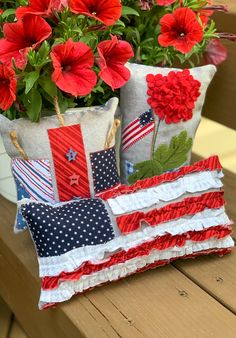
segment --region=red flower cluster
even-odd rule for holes
[[[85,44],[81,42],[74,42],[70,39],[65,43],[60,44],[54,47],[52,51],[51,56],[53,62],[54,72],[52,76],[52,79],[60,89],[75,96],[84,96],[90,93],[96,84],[97,80],[95,72],[91,69],[94,64],[94,58],[92,50]],[[98,44],[98,48],[99,56],[96,61],[101,70],[99,74],[102,80],[110,86],[113,90],[121,87],[129,80],[130,74],[129,70],[125,67],[125,63],[134,55],[131,47],[126,41],[120,41],[113,35],[111,40],[105,40]]]
[[[122,8],[121,1],[119,0],[68,0],[68,4],[70,9],[72,12],[77,14],[81,14],[94,18],[94,19],[99,21],[108,26],[113,25],[120,17],[122,12]]]
[[[204,35],[202,27],[198,21],[195,12],[185,6],[184,8],[179,8],[171,14],[167,14],[162,17],[160,21],[161,29],[161,33],[158,38],[159,44],[164,47],[172,46],[177,50],[183,53],[188,53],[192,50],[193,46],[202,41]]]
[[[175,0],[156,0],[156,3],[160,6],[168,6],[174,3],[175,2],[177,1]]]
[[[15,75],[15,73],[12,68],[6,66],[1,63],[0,64],[0,91],[1,95],[0,104],[0,109],[5,110],[9,109],[13,103],[16,99],[16,95],[17,81]]]
[[[27,14],[20,20],[14,23],[8,23],[4,24],[3,28],[4,38],[0,40],[0,61],[6,65],[11,66],[12,64],[12,59],[14,58],[16,66],[20,69],[24,69],[27,62],[27,55],[30,49],[30,48],[35,49],[45,40],[51,35],[52,31],[50,25],[42,18],[38,16]]]
[[[1,16],[4,11],[1,9],[0,10],[0,14]]]
[[[151,74],[147,75],[148,92],[147,93],[149,97],[147,101],[153,110],[156,115],[158,115],[161,120],[165,120],[166,124],[177,123],[183,121],[187,121],[191,119],[193,115],[193,111],[197,100],[200,95],[200,88],[201,84],[198,80],[194,79],[189,70],[183,70],[185,71],[176,72],[172,71],[166,76],[162,76],[161,74],[153,75]]]
[[[29,2],[29,6],[21,7],[17,8],[16,13],[17,19],[21,18],[26,14],[31,14],[40,15],[46,17],[50,17],[54,15],[54,12],[60,12],[63,8],[67,6],[67,0],[30,0]]]

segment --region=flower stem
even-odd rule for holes
[[[160,117],[158,122],[157,124],[155,120],[154,125],[154,129],[152,141],[151,148],[151,160],[153,160],[154,159],[155,149],[156,142],[158,133],[160,126],[161,120]]]

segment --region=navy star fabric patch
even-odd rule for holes
[[[153,114],[151,109],[147,111],[140,115],[140,125],[143,127],[149,124],[154,121],[154,119]]]
[[[113,146],[112,148],[98,152],[90,154],[91,161],[92,165],[92,171],[93,175],[94,189],[96,194],[100,193],[115,187],[120,183],[120,180],[117,169],[115,148]]]
[[[86,199],[65,203],[55,206],[48,204],[31,202],[22,206],[21,209],[22,214],[28,225],[34,239],[39,257],[43,257],[58,256],[77,248],[82,247],[101,244],[111,241],[114,237],[114,233],[110,217],[103,202],[97,199]]]

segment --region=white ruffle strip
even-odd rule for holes
[[[153,250],[150,255],[132,259],[127,261],[102,270],[91,275],[84,275],[77,281],[63,281],[57,289],[49,290],[42,290],[40,298],[39,307],[42,308],[47,304],[63,302],[70,299],[74,295],[96,286],[110,281],[114,281],[132,274],[149,264],[151,264],[160,260],[167,260],[174,258],[182,257],[186,255],[190,255],[193,253],[213,249],[229,248],[234,246],[234,242],[230,236],[229,236],[221,240],[212,239],[198,243],[190,241],[187,241],[185,247],[176,247],[163,251]]]
[[[95,264],[101,263],[106,258],[106,254],[110,254],[115,252],[118,250],[126,250],[126,251],[143,243],[149,241],[158,236],[162,236],[168,233],[172,235],[182,234],[191,231],[199,231],[219,225],[226,225],[231,223],[223,208],[219,209],[207,209],[202,212],[192,216],[183,217],[176,220],[160,224],[155,227],[146,227],[139,231],[131,233],[125,236],[120,236],[105,244],[100,245],[83,247],[75,249],[60,256],[38,258],[39,263],[40,277],[51,276],[56,276],[63,272],[71,272],[79,268],[85,261],[89,261]]]
[[[156,186],[152,188],[148,188],[134,193],[119,196],[115,198],[110,199],[107,201],[112,211],[115,215],[119,215],[123,214],[128,213],[150,207],[157,204],[161,201],[162,202],[168,202],[176,199],[187,193],[191,193],[202,192],[206,191],[210,189],[217,189],[223,186],[221,179],[223,177],[223,173],[220,171],[207,171],[203,172],[199,172],[190,174],[180,178],[172,182],[164,183]]]

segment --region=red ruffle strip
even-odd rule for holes
[[[137,181],[134,185],[129,186],[125,185],[121,185],[117,188],[104,193],[98,196],[104,200],[107,200],[124,194],[128,194],[133,193],[140,190],[154,187],[162,183],[170,182],[189,174],[208,170],[210,171],[219,170],[223,169],[218,156],[213,156],[205,160],[200,161],[190,166],[186,166],[179,169],[178,171],[169,173],[165,173],[162,175]]]
[[[194,259],[200,256],[214,254],[219,256],[222,257],[227,254],[229,254],[232,252],[233,248],[226,248],[222,249],[213,249],[205,250],[190,254],[191,255],[185,255],[181,257],[174,257],[168,260],[162,260],[149,264],[142,268],[132,273],[131,274],[117,280],[111,281],[104,283],[103,283],[98,286],[104,286],[113,282],[113,283],[128,277],[128,276],[143,272],[149,270],[154,269],[158,267],[167,265],[173,261],[180,259]],[[57,303],[49,303],[43,307],[43,310],[46,310],[50,308],[56,307]],[[88,289],[83,292],[75,293],[75,295],[74,296],[86,293],[94,289],[96,287],[91,287],[93,288]]]
[[[231,234],[232,230],[231,225],[219,225],[219,226],[196,232],[197,231],[192,231],[179,235],[172,236],[171,234],[167,234],[163,236],[158,237],[151,241],[142,244],[136,247],[132,248],[127,251],[123,250],[113,255],[107,260],[99,264],[94,264],[88,261],[83,264],[80,268],[72,272],[67,273],[63,272],[57,276],[53,277],[46,277],[42,278],[42,288],[46,290],[50,289],[54,289],[58,287],[61,282],[69,280],[72,281],[78,280],[84,275],[89,275],[95,272],[97,272],[110,267],[116,264],[123,263],[134,258],[145,256],[147,256],[154,250],[160,250],[160,251],[172,248],[176,246],[183,247],[186,243],[186,241],[190,240],[194,242],[200,242],[205,241],[211,238],[221,239]]]
[[[116,220],[120,230],[123,234],[127,234],[134,231],[139,229],[143,221],[150,226],[155,226],[161,223],[176,219],[188,215],[193,215],[202,211],[207,208],[215,209],[222,207],[225,203],[223,196],[225,192],[219,191],[221,192],[214,192],[206,193],[196,197],[191,197],[187,198],[180,202],[173,203],[159,209],[155,209],[150,211],[146,213],[140,211],[125,215],[117,217]]]

